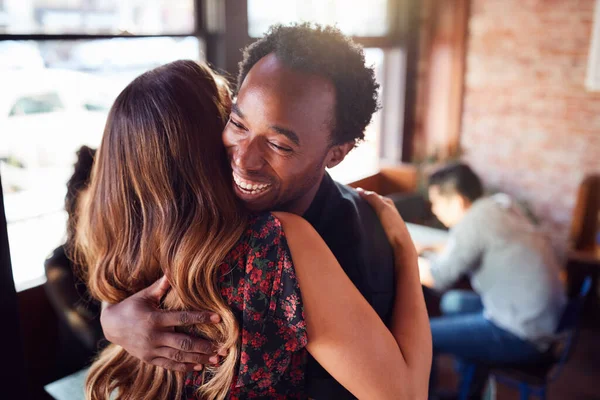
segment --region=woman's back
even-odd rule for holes
[[[300,292],[286,238],[280,220],[269,213],[263,213],[252,217],[244,234],[222,263],[219,275],[219,287],[224,300],[231,308],[239,324],[240,330],[240,363],[232,383],[229,398],[233,399],[240,398],[306,398],[304,392],[304,372],[307,340],[306,325]],[[197,398],[196,389],[211,375],[210,370],[187,374],[185,391],[186,399]]]
[[[322,239],[306,221],[295,215],[284,213],[254,215],[250,220],[247,229],[221,265],[219,287],[224,300],[231,308],[238,322],[241,335],[238,367],[227,398],[307,399],[304,375],[307,351],[337,380],[357,397],[378,399],[409,398],[410,388],[398,378],[406,373],[399,348],[391,333],[346,275]],[[200,372],[192,372],[186,381],[186,399],[202,398],[194,393],[206,377]]]

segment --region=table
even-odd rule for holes
[[[444,230],[429,227],[410,223],[406,223],[409,232],[414,243],[423,246],[433,246],[443,244],[447,242],[449,234],[449,232]]]
[[[85,400],[84,391],[84,383],[89,369],[85,368],[73,374],[51,383],[45,386],[44,389],[56,400]]]

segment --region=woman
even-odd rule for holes
[[[305,356],[307,351],[344,386],[359,398],[423,398],[427,385],[427,350],[421,363],[416,359],[423,346],[408,351],[400,334],[399,344],[347,277],[326,245],[310,225],[299,217],[284,213],[250,215],[241,207],[231,189],[231,174],[220,135],[228,116],[226,90],[220,90],[211,71],[191,61],[177,61],[144,74],[132,82],[116,99],[108,118],[103,140],[95,163],[93,179],[82,206],[78,229],[77,244],[92,295],[105,302],[116,303],[147,286],[164,274],[172,287],[161,304],[167,309],[207,309],[221,316],[221,324],[195,326],[192,331],[218,344],[218,350],[228,352],[219,365],[187,376],[140,362],[115,345],[108,346],[93,365],[86,384],[87,398],[106,400],[115,389],[121,399],[224,398],[303,398]],[[408,261],[408,284],[420,296],[415,248],[398,246],[397,260]],[[387,219],[393,223],[387,233],[397,242],[406,243],[406,233],[397,214]],[[376,195],[364,195],[375,202]],[[359,332],[359,325],[371,327]],[[427,324],[419,321],[420,329]]]

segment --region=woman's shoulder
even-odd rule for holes
[[[309,223],[301,217],[287,212],[264,212],[251,215],[248,224],[247,235],[254,238],[260,238],[276,236],[284,236],[286,232],[295,233],[313,229],[312,228]]]
[[[227,264],[235,263],[240,264],[243,259],[258,257],[264,258],[268,253],[271,257],[273,252],[280,248],[287,249],[287,243],[282,221],[277,215],[269,212],[250,214],[247,222],[245,231],[229,254],[226,260]]]
[[[275,217],[274,213],[268,212],[257,213],[251,214],[248,223],[248,230],[253,231],[260,231],[265,229],[281,229],[281,223],[279,219]]]
[[[284,235],[283,229],[281,221],[269,212],[255,213],[251,215],[248,221],[247,226],[242,242],[255,242],[268,243]]]

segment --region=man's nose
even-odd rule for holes
[[[260,170],[265,163],[263,151],[257,139],[247,139],[239,142],[234,155],[233,160],[235,164],[239,169],[247,171],[253,171]]]

